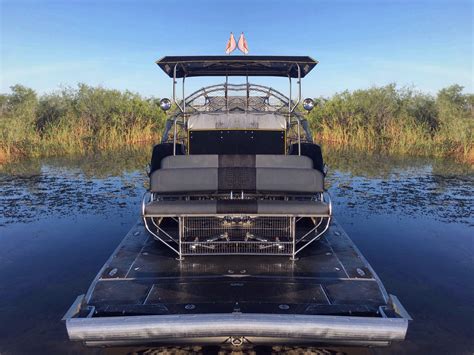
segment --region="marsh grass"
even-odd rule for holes
[[[11,86],[11,93],[0,95],[0,163],[23,157],[57,156],[87,154],[159,141],[166,117],[161,110],[157,99],[144,97],[128,91],[113,90],[80,84],[74,88],[68,88],[49,94],[38,96],[32,89],[19,85]],[[365,151],[440,157],[451,156],[461,161],[473,163],[474,95],[464,94],[462,86],[454,85],[441,90],[434,96],[404,88],[398,88],[393,84],[381,87],[338,93],[329,98],[317,98],[318,105],[307,117],[317,141],[336,147],[347,147]]]
[[[0,163],[19,157],[60,156],[58,155],[85,153],[113,149],[123,146],[128,146],[159,139],[166,118],[158,106],[158,100],[145,98],[128,91],[123,92],[80,84],[77,88],[71,88],[39,97],[33,90],[17,84],[11,88],[11,94],[0,96]]]
[[[366,151],[380,151],[391,153],[427,156],[451,156],[468,163],[474,163],[474,94],[463,94],[461,86],[456,85],[440,90],[435,97],[405,88],[398,88],[392,84],[382,87],[376,87],[364,90],[346,91],[334,95],[330,98],[317,98],[318,107],[308,115],[308,120],[316,137],[327,144],[354,148]]]

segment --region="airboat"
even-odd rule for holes
[[[314,143],[305,114],[314,108],[314,100],[302,100],[301,82],[319,62],[307,56],[168,56],[157,61],[158,66],[172,79],[172,99],[162,99],[159,104],[168,116],[161,142],[153,147],[149,176],[149,189],[143,198],[140,221],[131,229],[98,274],[86,294],[78,297],[64,317],[69,338],[92,347],[137,344],[215,344],[234,346],[250,346],[264,344],[339,344],[369,346],[388,346],[391,342],[404,340],[411,318],[395,296],[388,294],[377,275],[341,227],[333,218],[331,199],[324,186],[326,171],[320,146]],[[223,77],[225,83],[206,87],[185,96],[185,80],[193,77]],[[261,76],[287,78],[289,86],[288,96],[268,86],[250,83],[249,78]],[[229,83],[229,77],[246,78],[243,84]]]

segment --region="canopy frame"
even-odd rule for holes
[[[173,154],[176,155],[176,148],[178,132],[178,116],[182,117],[182,123],[185,127],[187,115],[186,106],[185,83],[187,77],[208,76],[225,76],[224,93],[226,107],[228,111],[228,91],[229,85],[228,80],[229,76],[245,76],[247,104],[248,110],[250,90],[249,76],[263,76],[288,77],[289,83],[288,116],[288,126],[291,126],[291,121],[295,111],[301,101],[302,96],[301,79],[313,69],[319,62],[309,57],[297,56],[290,57],[286,56],[186,56],[182,57],[164,57],[156,62],[165,73],[171,77],[173,82],[172,94],[172,101],[176,106],[180,113],[173,118]],[[298,142],[298,154],[301,155],[301,119],[296,114]],[[182,81],[182,100],[177,99],[177,84],[180,77]],[[292,96],[293,79],[295,77],[298,91],[294,103]],[[303,126],[304,131],[308,130]]]
[[[293,64],[298,64],[301,69],[299,76],[305,77],[319,62],[308,56],[166,56],[155,62],[170,78],[174,76],[180,78],[184,76],[188,77],[221,76],[264,76],[287,77],[288,75],[294,78],[298,77],[297,69]],[[176,73],[174,70],[176,64],[180,64]]]

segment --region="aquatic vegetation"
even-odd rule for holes
[[[58,156],[68,154],[80,154],[106,150],[158,140],[163,129],[165,116],[159,108],[157,99],[144,97],[128,91],[124,92],[79,84],[77,88],[69,88],[39,97],[33,90],[20,85],[12,86],[10,94],[0,95],[0,163],[19,157]]]
[[[34,90],[20,85],[11,86],[11,94],[0,94],[0,163],[23,157],[78,155],[152,143],[159,140],[166,118],[158,105],[158,99],[143,97],[135,93],[79,84],[73,88],[66,88],[49,94],[38,96]],[[363,151],[439,157],[452,156],[461,161],[474,163],[474,94],[463,94],[463,87],[456,85],[440,90],[436,96],[429,95],[406,88],[397,88],[394,83],[386,86],[338,93],[329,98],[317,98],[318,105],[307,117],[317,141],[334,147],[353,148]]]
[[[330,98],[321,98],[317,99],[318,107],[307,116],[315,135],[319,140],[335,146],[356,148],[365,151],[382,151],[390,153],[429,156],[453,156],[462,161],[474,163],[474,94],[463,94],[461,85],[454,85],[440,90],[436,96],[429,95],[406,88],[397,88],[394,83],[383,87],[337,93]]]

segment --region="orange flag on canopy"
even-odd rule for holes
[[[231,31],[230,37],[227,43],[225,53],[228,54],[232,53],[235,50],[236,46],[236,42],[233,34]]]
[[[239,50],[245,54],[248,54],[249,51],[247,42],[244,36],[244,33],[242,32],[239,39],[238,44],[238,46]]]

